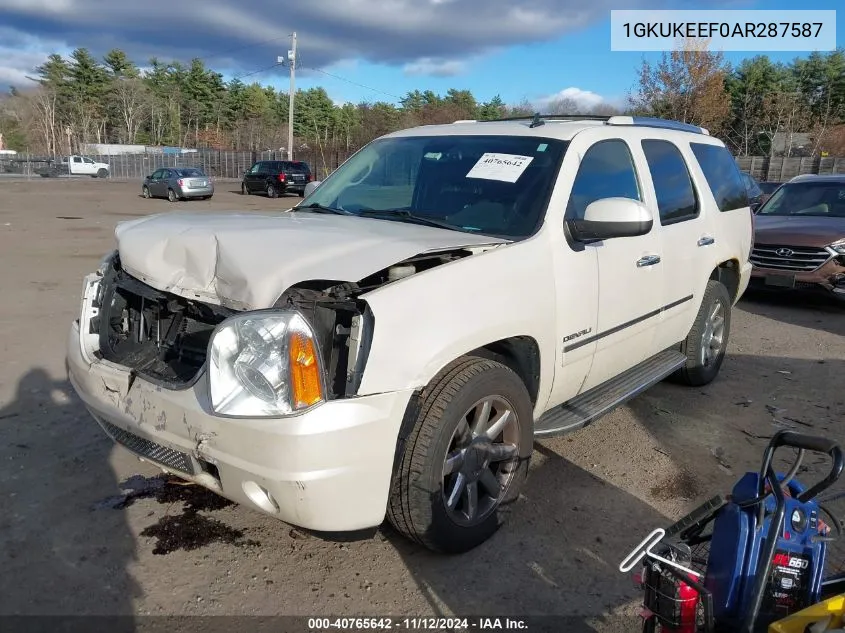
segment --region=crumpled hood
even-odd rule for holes
[[[501,243],[505,240],[394,221],[307,213],[283,213],[271,216],[235,213],[167,213],[119,223],[115,230],[121,264],[128,273],[159,290],[243,310],[270,308],[287,288],[302,281],[317,280],[356,281],[398,262],[418,254],[467,246]]]

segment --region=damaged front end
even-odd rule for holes
[[[246,312],[161,291],[142,282],[122,269],[119,256],[116,252],[101,265],[99,282],[92,290],[88,310],[84,309],[80,326],[84,347],[87,339],[90,354],[130,370],[132,379],[138,376],[164,388],[177,390],[190,388],[206,370],[213,335],[224,322],[240,315],[266,313],[267,311]],[[374,316],[362,296],[373,290],[437,266],[472,255],[476,249],[450,249],[440,252],[423,254],[405,260],[355,282],[320,280],[300,282],[287,289],[270,309],[296,312],[304,318],[316,341],[315,352],[319,357],[326,400],[355,396],[361,383],[375,326]]]

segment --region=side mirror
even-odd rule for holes
[[[322,181],[312,181],[307,183],[304,190],[304,197],[308,197],[317,187]]]
[[[650,209],[643,203],[629,198],[615,197],[597,200],[586,207],[584,219],[569,221],[569,226],[575,239],[579,241],[596,241],[624,237],[634,237],[644,235],[651,231],[653,224],[653,215]]]

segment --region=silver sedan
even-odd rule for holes
[[[195,198],[206,199],[211,198],[214,193],[214,186],[211,178],[205,174],[203,170],[199,168],[187,167],[189,168],[160,168],[145,178],[142,187],[142,194],[144,198],[164,197],[173,202],[182,199],[191,199]]]

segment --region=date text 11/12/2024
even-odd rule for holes
[[[528,622],[522,618],[498,617],[477,617],[473,618],[457,617],[341,617],[335,618],[324,617],[320,618],[308,618],[306,630],[310,633],[320,633],[334,631],[349,631],[416,630],[457,633],[482,630],[493,631],[516,630],[529,630]]]

